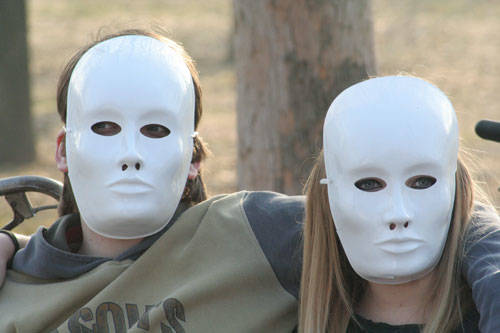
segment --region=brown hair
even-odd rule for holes
[[[325,170],[323,152],[321,152],[306,183],[306,213],[304,233],[304,246],[299,326],[301,332],[346,332],[347,326],[354,313],[354,307],[364,293],[366,281],[357,275],[350,265],[337,235],[334,222],[329,209],[327,186],[320,184],[320,179],[325,178]],[[461,262],[464,255],[464,234],[470,219],[473,200],[472,181],[467,169],[459,158],[456,173],[456,190],[452,218],[447,239],[442,256],[436,268],[437,278],[433,291],[429,296],[429,300],[435,300],[428,322],[424,325],[423,332],[449,332],[461,323],[461,312],[472,303],[470,289],[462,279],[460,269]]]
[[[95,40],[84,47],[74,54],[63,70],[59,78],[57,89],[57,109],[62,122],[66,123],[68,88],[71,76],[76,65],[82,56],[91,48],[97,44],[106,40],[121,36],[132,35],[139,35],[146,36],[157,39],[165,43],[179,54],[181,55],[191,74],[195,92],[195,108],[194,127],[197,128],[202,115],[202,92],[198,73],[193,60],[187,53],[182,46],[159,33],[151,31],[139,29],[129,29],[99,37]],[[202,179],[201,170],[199,170],[196,179],[188,179],[181,200],[181,202],[191,205],[201,202],[207,198],[206,187]],[[67,173],[65,172],[63,192],[58,209],[59,215],[63,215],[79,211],[72,191],[70,181]],[[194,146],[191,164],[201,162],[206,158],[208,151],[200,136],[194,137]]]

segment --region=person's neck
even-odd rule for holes
[[[387,285],[368,282],[365,292],[360,302],[356,308],[356,313],[367,319],[376,322],[383,322],[392,325],[415,324],[423,324],[427,321],[429,312],[432,307],[429,298],[435,280],[435,273],[431,272],[422,278],[417,280],[402,284],[396,285]]]
[[[140,242],[144,238],[128,239],[115,239],[102,236],[91,230],[83,220],[81,223],[83,240],[80,248],[78,252],[80,254],[95,256],[114,258],[128,249]]]

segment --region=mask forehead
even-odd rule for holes
[[[391,163],[404,162],[409,164],[431,163],[455,170],[458,150],[458,131],[455,113],[447,97],[438,89],[424,80],[408,77],[395,76],[371,79],[350,87],[337,97],[330,107],[324,125],[324,147],[327,173],[344,171],[366,165],[394,165]]]
[[[190,72],[181,56],[166,43],[151,37],[130,35],[113,38],[100,43],[88,50],[79,61],[74,70],[70,81],[68,93],[68,108],[67,125],[70,129],[84,123],[81,118],[86,118],[101,115],[103,111],[112,111],[131,117],[136,117],[149,112],[162,112],[172,118],[182,118],[188,126],[194,122],[194,118],[190,119],[190,115],[194,115],[194,90]]]

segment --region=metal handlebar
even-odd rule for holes
[[[57,205],[51,205],[36,207],[32,207],[31,203],[26,195],[26,192],[36,192],[48,195],[57,200],[59,200],[62,194],[63,185],[59,182],[49,178],[37,176],[18,176],[16,177],[12,177],[0,179],[0,196],[4,196],[12,210],[14,217],[9,223],[2,227],[1,229],[10,230],[17,226],[25,220],[34,216],[38,212],[44,210],[57,208]]]

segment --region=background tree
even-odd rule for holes
[[[24,0],[1,0],[0,5],[0,164],[6,164],[28,162],[34,160],[34,152],[33,139],[30,118],[30,92],[29,85],[26,16]]]
[[[266,189],[291,194],[299,194],[309,171],[313,155],[321,148],[321,133],[324,116],[330,103],[343,89],[375,73],[374,49],[370,2],[365,0],[262,0],[256,1],[234,0],[235,32],[234,56],[237,76],[238,148],[238,187],[246,189]]]

